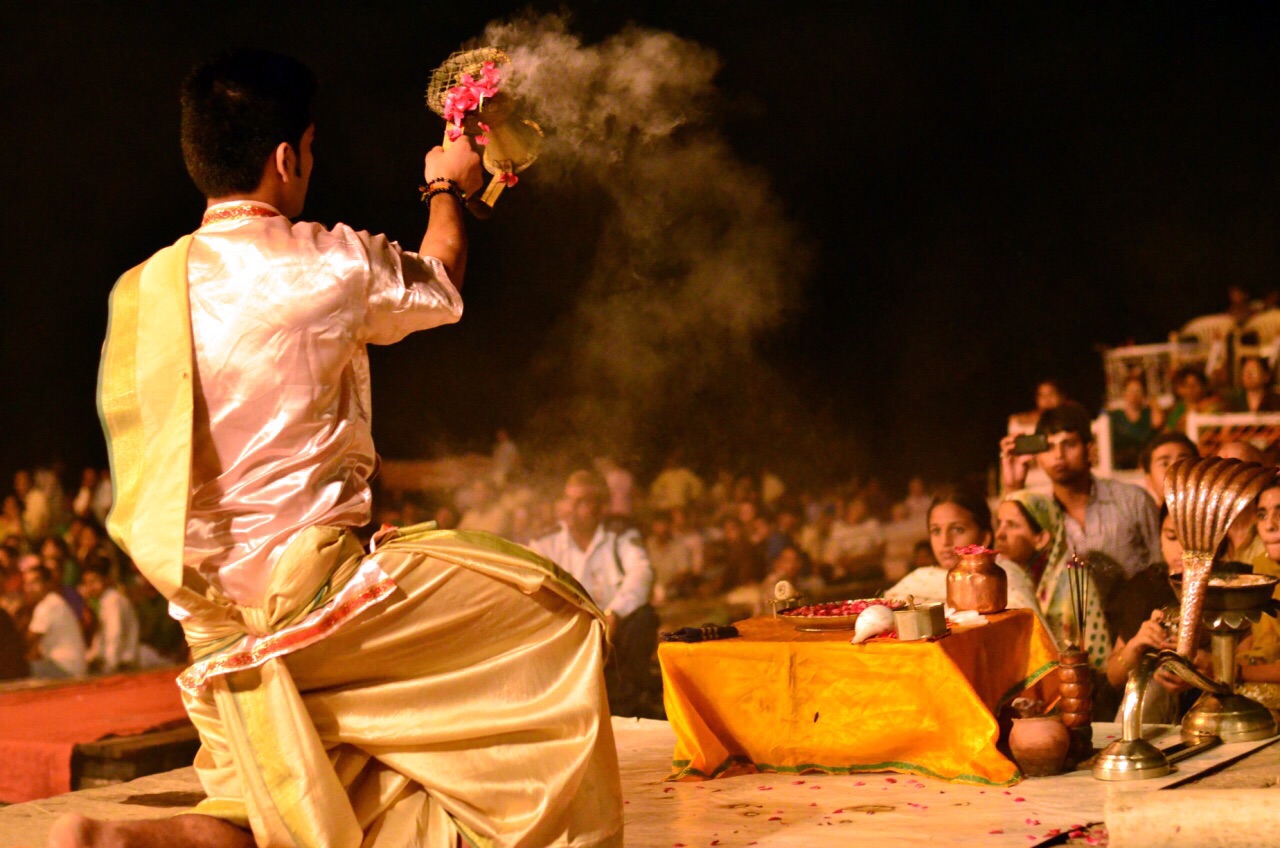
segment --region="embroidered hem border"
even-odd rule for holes
[[[737,774],[751,774],[765,772],[790,775],[808,773],[839,774],[855,774],[885,771],[913,774],[946,781],[996,787],[1012,786],[1024,778],[1017,769],[1009,781],[1001,782],[970,774],[943,775],[921,765],[899,761],[887,761],[879,763],[844,766],[832,766],[809,763],[791,766],[754,763],[748,758],[738,754],[728,758],[709,773],[690,767],[690,760],[673,760],[673,767],[679,770],[665,780],[669,782],[690,778],[697,779],[714,779],[737,767],[742,769]]]
[[[320,640],[350,619],[387,598],[397,587],[389,577],[371,586],[334,609],[313,624],[285,635],[269,635],[262,638],[248,652],[224,654],[193,663],[177,678],[178,685],[189,694],[197,696],[209,678],[259,666],[271,659],[300,649]]]

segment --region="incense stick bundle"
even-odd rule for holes
[[[1067,565],[1067,571],[1069,579],[1070,601],[1075,624],[1076,638],[1079,643],[1084,641],[1086,607],[1088,599],[1090,570],[1088,564],[1077,556],[1073,555]]]

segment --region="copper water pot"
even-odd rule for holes
[[[1006,573],[995,562],[995,552],[979,545],[956,549],[960,562],[947,574],[947,605],[956,610],[973,610],[985,614],[1003,611],[1007,607],[1008,581]]]

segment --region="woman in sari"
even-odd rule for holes
[[[1089,578],[1082,634],[1074,617],[1070,593],[1070,578],[1066,565],[1070,559],[1062,511],[1052,497],[1026,490],[1008,493],[998,508],[995,545],[1003,563],[1017,566],[1024,570],[1036,587],[1036,598],[1047,625],[1060,649],[1072,643],[1086,651],[1091,665],[1100,670],[1104,669],[1111,647],[1111,640],[1099,592],[1093,580]]]

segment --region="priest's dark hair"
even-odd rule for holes
[[[253,191],[260,183],[266,162],[280,143],[288,143],[300,152],[301,138],[312,122],[312,100],[316,90],[316,78],[309,68],[291,58],[261,50],[240,50],[220,55],[192,70],[181,89],[181,141],[185,165],[195,184],[208,199]]]

